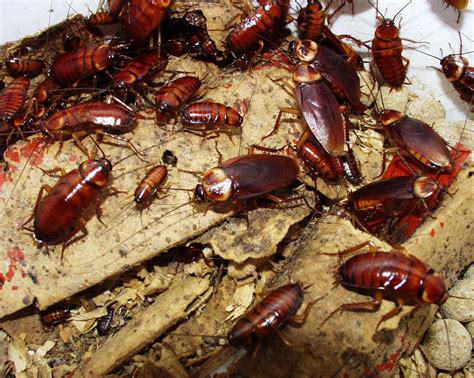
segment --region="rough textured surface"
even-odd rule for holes
[[[429,329],[421,345],[421,349],[431,364],[439,369],[450,371],[461,369],[470,360],[472,347],[472,340],[470,335],[460,322],[452,319],[440,319],[434,323]],[[449,339],[447,335],[449,333]]]
[[[450,296],[456,296],[454,297],[450,297],[442,307],[443,314],[448,318],[457,320],[464,323],[469,322],[474,320],[474,277],[471,275],[456,282],[456,283],[449,291]]]

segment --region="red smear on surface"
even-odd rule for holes
[[[12,286],[11,290],[12,289],[14,291],[18,290],[18,286]]]
[[[46,137],[41,137],[39,138],[35,138],[31,140],[31,142],[21,148],[20,151],[22,156],[30,160],[30,164],[34,166],[41,165],[44,159],[44,154],[49,147],[50,143],[49,144]]]
[[[6,280],[5,276],[1,273],[0,274],[0,291],[3,287],[3,285],[6,281]]]
[[[9,261],[8,271],[5,273],[0,273],[0,290],[5,282],[11,282],[15,276],[15,272],[20,271],[22,277],[25,278],[27,275],[23,268],[27,266],[24,251],[17,247],[13,247],[13,248],[6,252],[6,257]],[[15,290],[12,286],[12,290]]]
[[[436,234],[434,229],[431,229],[430,234],[431,237],[434,237],[435,235]]]
[[[443,228],[444,228],[444,223],[442,222],[440,222],[440,227]]]
[[[4,153],[6,160],[8,160],[14,162],[19,163],[20,159],[20,155],[17,149],[9,149]]]
[[[245,98],[241,100],[239,98],[236,102],[236,107],[240,115],[245,115],[250,106],[250,100],[249,98]]]

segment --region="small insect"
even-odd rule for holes
[[[468,8],[469,2],[469,0],[444,0],[444,3],[446,3],[446,8],[450,6],[454,8],[458,11],[458,17],[456,22],[459,23],[461,12]]]
[[[47,328],[51,328],[53,326],[64,322],[72,316],[70,309],[59,309],[61,310],[56,310],[44,313],[41,316],[41,321],[43,325]]]
[[[299,13],[297,18],[298,32],[299,37],[301,40],[308,39],[313,41],[317,41],[321,34],[324,26],[326,17],[326,13],[323,9],[321,2],[317,0],[308,0],[307,6],[302,8]]]
[[[0,132],[4,132],[9,130],[11,126],[11,122],[13,118],[23,106],[30,83],[30,80],[26,77],[23,76],[15,79],[4,88],[0,94]]]
[[[235,347],[254,348],[261,340],[261,339],[269,334],[274,333],[285,324],[290,321],[304,322],[309,309],[310,305],[307,306],[303,315],[299,316],[295,315],[304,298],[304,288],[298,283],[296,284],[290,284],[279,287],[266,296],[263,300],[256,305],[241,318],[237,322],[229,333],[227,338],[230,344]]]
[[[44,61],[37,59],[26,59],[13,58],[6,60],[5,64],[10,73],[13,77],[26,76],[32,78],[40,74],[43,70],[45,66]]]
[[[135,191],[134,196],[134,200],[137,205],[141,208],[148,206],[156,194],[163,186],[168,176],[168,172],[166,166],[162,165],[157,165],[148,171],[145,176],[139,184]]]
[[[413,255],[407,255],[395,250],[388,252],[381,252],[369,241],[340,252],[339,256],[355,252],[368,245],[370,246],[370,252],[356,255],[340,265],[335,276],[337,283],[341,284],[344,288],[364,294],[371,293],[374,297],[373,301],[347,304],[343,304],[330,313],[323,322],[323,324],[338,311],[353,310],[377,311],[383,298],[395,301],[396,307],[382,316],[377,325],[377,329],[382,322],[394,316],[400,312],[403,305],[415,305],[419,306],[429,304],[441,305],[448,299],[448,293],[442,275],[433,271]]]
[[[169,150],[165,150],[163,153],[162,157],[162,161],[167,164],[172,166],[176,167],[178,160],[178,159],[175,154],[171,151]]]
[[[360,171],[359,165],[352,150],[350,148],[347,153],[341,156],[342,165],[343,167],[344,175],[349,182],[354,185],[359,185],[362,181],[362,175]]]
[[[442,67],[442,71],[454,88],[459,94],[462,99],[470,105],[472,104],[474,89],[474,68],[469,66],[469,61],[464,57],[460,55],[448,55],[441,60],[440,63]]]
[[[110,330],[112,324],[113,318],[115,311],[114,307],[110,305],[110,306],[107,307],[107,314],[97,320],[97,324],[96,326],[97,332],[100,336],[104,336],[108,334]]]
[[[194,96],[202,84],[198,78],[189,76],[184,76],[168,83],[161,87],[155,96],[156,110],[156,117],[159,122],[163,122],[175,117],[182,108],[188,99]]]

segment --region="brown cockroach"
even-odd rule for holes
[[[112,77],[112,88],[119,89],[132,87],[137,81],[142,79],[152,71],[160,71],[167,65],[168,60],[156,51],[149,51],[141,53],[127,64],[118,72]]]
[[[21,109],[24,103],[30,83],[30,81],[27,77],[23,76],[15,79],[4,88],[0,94],[0,131],[3,132],[9,130],[11,121],[16,113]]]
[[[111,14],[107,11],[101,11],[91,15],[87,20],[87,24],[91,26],[95,26],[112,24],[116,22],[116,19],[110,15]]]
[[[181,112],[181,120],[185,130],[192,130],[198,132],[227,132],[232,131],[240,127],[243,121],[243,117],[234,109],[223,104],[212,102],[199,102],[186,105]]]
[[[408,59],[402,56],[403,46],[400,36],[400,29],[395,26],[394,20],[403,9],[411,3],[411,1],[398,12],[393,19],[384,18],[381,14],[380,22],[375,31],[375,38],[372,40],[371,49],[374,61],[371,67],[375,65],[386,84],[392,88],[399,88],[404,84],[409,61]],[[374,7],[379,14],[380,12]]]
[[[266,0],[262,2],[260,7],[250,14],[235,28],[230,32],[226,38],[226,44],[227,48],[237,59],[242,61],[244,66],[246,64],[251,65],[255,58],[266,44],[274,44],[273,41],[281,39],[284,35],[283,29],[285,25],[288,12],[289,0]]]
[[[155,97],[156,113],[157,120],[160,122],[166,121],[176,116],[178,112],[182,109],[187,100],[194,96],[202,84],[198,78],[189,76],[185,76],[169,82],[159,89]]]
[[[134,200],[137,205],[141,208],[148,206],[155,196],[158,191],[162,188],[168,176],[168,171],[165,165],[157,165],[149,170],[146,175],[141,181],[137,187],[134,193]]]
[[[171,2],[170,0],[130,0],[126,9],[126,14],[122,19],[122,26],[131,40],[138,43],[144,42],[151,34],[153,30],[157,29],[160,25],[161,22],[164,17],[165,13]]]
[[[451,83],[462,99],[470,105],[472,104],[474,89],[474,68],[469,66],[469,62],[464,56],[451,54],[441,59],[440,63],[442,67],[442,71],[447,79]]]
[[[45,65],[43,60],[35,59],[26,59],[12,58],[6,60],[5,63],[9,72],[13,77],[26,76],[30,78],[36,77],[38,75],[43,71]]]
[[[108,334],[110,330],[112,324],[113,318],[115,311],[114,307],[110,304],[107,308],[107,314],[104,316],[98,319],[97,322],[96,326],[97,332],[100,336],[104,336]]]
[[[453,166],[453,160],[444,140],[427,124],[417,119],[408,116],[400,112],[386,109],[381,112],[379,116],[380,121],[384,127],[390,139],[396,142],[399,147],[404,151],[408,152],[417,162],[428,168],[448,172],[450,172]]]
[[[76,234],[85,228],[86,221],[82,216],[83,211],[95,202],[97,215],[100,219],[101,212],[97,198],[99,192],[107,186],[112,168],[111,162],[104,157],[97,160],[88,160],[80,164],[78,168],[66,173],[61,169],[62,176],[52,189],[49,185],[43,185],[39,193],[33,213],[34,223],[33,231],[35,239],[42,245],[48,245],[63,244],[61,259],[68,242]],[[47,195],[43,198],[43,191],[47,191]]]
[[[125,0],[108,0],[108,7],[110,16],[116,19],[119,15],[123,9]]]
[[[326,13],[320,1],[316,0],[308,0],[306,8],[305,6],[299,11],[297,21],[298,30],[298,34],[300,39],[308,39],[313,41],[317,41],[321,34],[324,26],[326,17]]]
[[[343,304],[330,313],[323,322],[324,323],[338,311],[351,310],[378,311],[383,298],[396,302],[396,307],[382,316],[377,325],[377,329],[382,322],[394,316],[400,312],[403,305],[415,305],[419,306],[429,304],[441,305],[448,299],[448,293],[442,275],[427,266],[413,255],[407,255],[395,250],[388,252],[381,252],[368,241],[338,253],[339,256],[355,252],[370,244],[370,252],[356,255],[341,264],[336,273],[336,282],[345,288],[359,293],[373,295],[374,299],[371,301],[347,304]]]
[[[234,202],[247,199],[258,196],[265,196],[272,200],[279,202],[277,197],[270,194],[270,192],[286,187],[293,183],[300,172],[298,163],[291,157],[279,155],[251,154],[230,159],[219,164],[218,167],[213,168],[204,173],[201,183],[197,185],[194,192],[196,201],[201,202],[207,199],[213,202]]]
[[[67,52],[58,56],[51,65],[50,73],[55,81],[66,86],[86,77],[95,75],[96,73],[107,69],[115,57],[115,53],[109,45],[104,44],[89,43],[75,50]]]
[[[41,315],[41,321],[44,327],[49,328],[57,324],[65,322],[68,319],[72,316],[70,309],[58,309],[60,310],[56,310],[48,312],[47,312]]]
[[[459,23],[461,12],[468,8],[469,2],[469,0],[443,0],[446,4],[446,8],[450,6],[454,8],[458,11],[458,17],[456,22]]]
[[[353,110],[359,114],[363,113],[367,107],[360,101],[361,96],[360,85],[360,81],[355,67],[338,54],[331,49],[307,39],[298,42],[294,48],[294,52],[300,61],[312,64],[328,83],[336,95],[343,100],[348,102]]]
[[[46,78],[43,82],[39,83],[34,92],[34,97],[38,103],[42,104],[44,103],[52,97],[61,87],[62,86],[52,79],[50,79]]]
[[[252,308],[240,319],[237,322],[228,334],[227,338],[230,344],[235,347],[255,348],[264,337],[275,332],[284,325],[289,322],[295,322],[302,323],[309,311],[310,305],[306,307],[304,314],[299,316],[295,315],[297,311],[304,299],[304,289],[301,284],[297,283],[282,286],[272,291],[260,302]]]

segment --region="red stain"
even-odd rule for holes
[[[238,110],[241,115],[246,114],[247,111],[250,106],[250,100],[249,98],[245,98],[241,100],[240,99],[236,101],[235,106]]]
[[[51,144],[47,142],[47,137],[40,137],[31,140],[31,142],[22,147],[20,150],[22,156],[30,160],[31,165],[36,166],[41,165],[43,161],[45,152]]]
[[[436,233],[434,229],[431,229],[430,234],[431,237],[434,237]]]
[[[5,276],[1,273],[0,274],[0,291],[3,287],[3,285],[6,281],[6,280]]]
[[[4,155],[5,155],[6,160],[12,161],[18,163],[19,163],[20,159],[20,155],[17,149],[10,149],[6,151]]]
[[[12,286],[11,290],[12,288],[12,291],[14,291],[18,290],[18,286]]]
[[[444,228],[445,224],[442,222],[440,222],[440,227],[443,228]]]
[[[6,256],[9,261],[8,271],[4,274],[0,273],[0,289],[6,281],[10,282],[13,280],[16,271],[20,271],[22,277],[25,278],[27,275],[24,270],[24,267],[26,267],[26,261],[24,251],[17,247],[14,247],[8,251],[7,250]],[[12,286],[12,290],[15,290]]]

